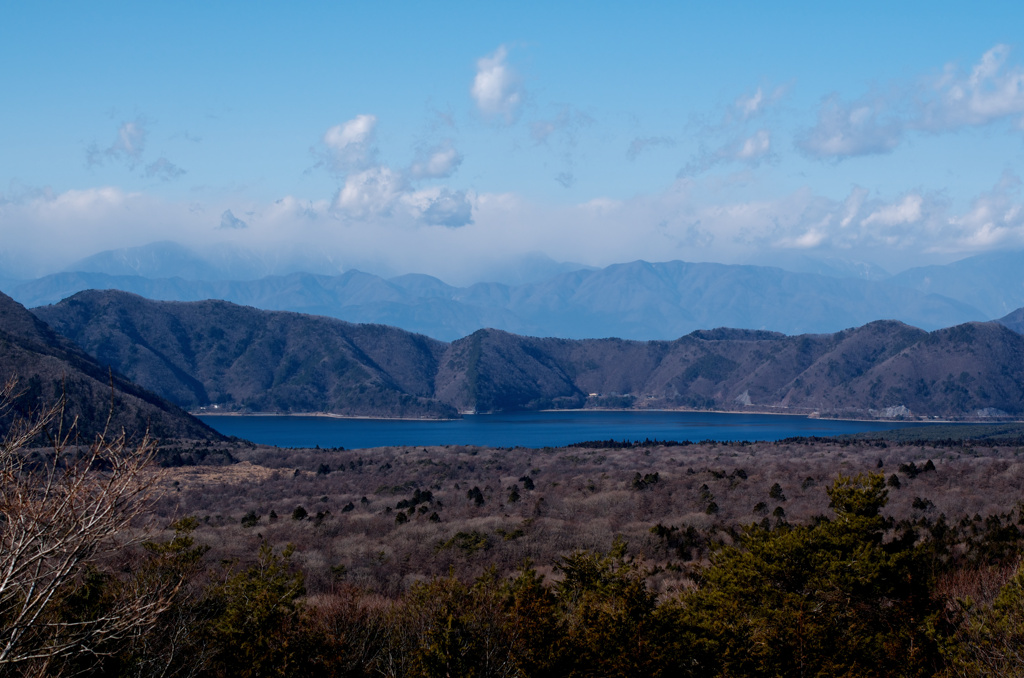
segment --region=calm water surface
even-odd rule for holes
[[[908,426],[904,423],[821,420],[802,417],[777,415],[647,411],[643,412],[570,411],[467,415],[461,420],[443,421],[353,419],[307,416],[248,415],[238,416],[200,416],[202,420],[223,434],[240,437],[257,443],[285,447],[341,447],[352,449],[398,445],[448,445],[457,444],[502,447],[530,447],[561,446],[589,440],[641,440],[648,439],[686,441],[776,440],[799,436],[827,436],[882,430]]]

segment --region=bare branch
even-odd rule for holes
[[[154,586],[127,583],[111,605],[94,618],[68,619],[55,612],[87,567],[100,564],[104,557],[144,538],[144,534],[131,530],[132,524],[151,505],[159,476],[151,470],[156,443],[146,435],[138,443],[132,443],[125,432],[111,437],[105,430],[88,448],[70,444],[76,428],[63,429],[64,399],[28,423],[17,419],[0,445],[0,621],[0,666],[33,662],[46,667],[56,658],[83,653],[100,654],[115,641],[143,632],[167,609],[176,590],[173,583]],[[16,385],[9,381],[0,392],[0,411],[11,407]],[[28,446],[48,433],[52,444],[48,450],[30,450]],[[52,434],[47,427],[56,421],[58,430]]]

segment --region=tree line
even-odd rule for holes
[[[332,590],[309,594],[292,548],[262,542],[248,563],[213,561],[194,533],[201,521],[182,517],[162,540],[140,528],[157,487],[152,441],[103,434],[87,447],[51,431],[48,449],[29,446],[60,413],[54,409],[35,424],[11,429],[0,450],[0,675],[191,676],[959,676],[1019,675],[1024,668],[1024,571],[1019,566],[1021,510],[959,523],[894,521],[883,514],[891,487],[882,473],[838,474],[826,490],[831,514],[793,525],[778,517],[734,528],[734,541],[711,548],[709,557],[693,571],[692,585],[667,595],[654,593],[648,582],[660,566],[632,556],[625,540],[617,539],[604,551],[578,550],[549,563],[525,563],[511,574],[492,568],[470,581],[451,574],[424,579],[392,597],[348,584],[340,566]],[[658,524],[651,532],[676,548],[687,548],[688,536]]]

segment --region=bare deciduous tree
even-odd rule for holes
[[[9,671],[51,673],[62,658],[114,652],[118,643],[148,629],[167,607],[177,585],[170,581],[152,587],[131,579],[121,582],[115,597],[92,615],[66,614],[63,606],[89,568],[100,567],[105,557],[145,537],[130,526],[148,506],[159,478],[150,468],[156,444],[147,436],[133,444],[125,432],[111,437],[104,433],[88,446],[72,444],[74,428],[61,429],[63,406],[59,403],[29,421],[16,417],[0,445],[0,674]],[[9,412],[16,391],[13,380],[0,389],[0,415]],[[50,444],[42,451],[30,451],[29,446],[48,438]]]

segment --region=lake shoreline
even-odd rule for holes
[[[620,441],[660,440],[693,443],[708,440],[726,442],[776,440],[791,438],[830,437],[930,425],[934,422],[915,422],[821,419],[794,414],[660,410],[608,410],[580,409],[470,415],[454,420],[405,419],[289,414],[285,415],[225,413],[200,416],[206,423],[225,435],[238,437],[262,444],[284,447],[340,447],[355,449],[392,446],[456,445],[539,448],[568,446],[587,441],[613,440]]]
[[[675,408],[566,408],[556,409],[526,410],[519,412],[462,412],[458,418],[417,417],[397,417],[362,415],[352,415],[318,412],[234,412],[212,411],[189,411],[190,415],[198,417],[271,417],[320,418],[344,420],[435,422],[439,423],[460,421],[466,416],[499,416],[532,412],[547,413],[584,413],[593,412],[616,413],[670,413],[695,414],[757,415],[790,417],[821,421],[880,423],[899,425],[944,424],[1001,424],[1024,423],[1024,420],[1005,419],[939,419],[917,418],[905,419],[854,417],[838,417],[822,416],[816,412],[805,413],[774,410],[715,410]]]

